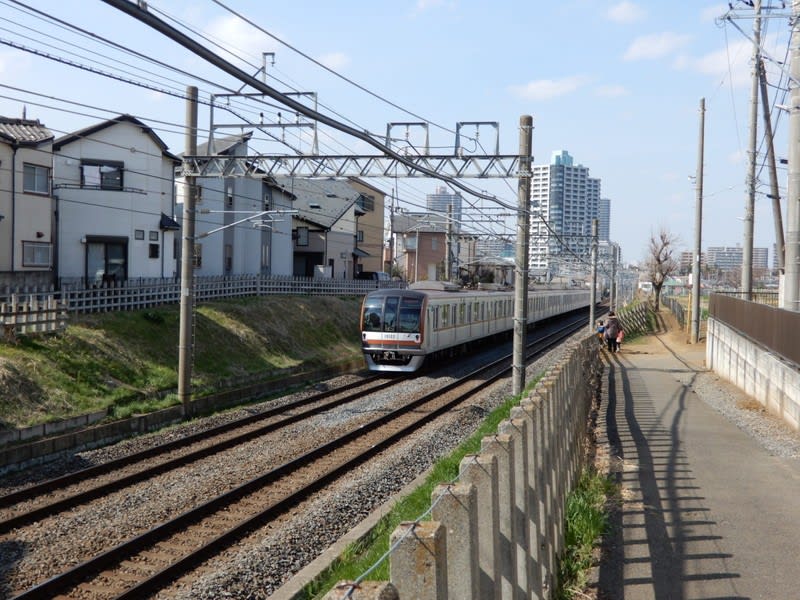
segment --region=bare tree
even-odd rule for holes
[[[659,311],[660,303],[660,297],[663,286],[671,274],[675,272],[679,266],[678,261],[674,258],[673,253],[677,238],[662,226],[657,235],[651,234],[645,265],[655,294],[655,311]]]

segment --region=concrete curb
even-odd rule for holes
[[[344,553],[348,546],[365,538],[385,515],[389,513],[398,501],[412,493],[423,484],[432,471],[432,467],[418,476],[344,535],[314,560],[297,573],[293,577],[270,596],[270,600],[298,600],[304,587],[316,579],[338,558]]]

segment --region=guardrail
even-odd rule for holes
[[[532,391],[499,427],[496,435],[483,438],[481,453],[463,458],[458,481],[438,486],[432,494],[431,519],[402,523],[391,535],[390,582],[343,581],[326,595],[326,600],[352,599],[371,600],[415,599],[420,600],[510,598],[550,598],[556,586],[557,561],[564,549],[565,505],[586,460],[585,439],[592,402],[598,389],[601,366],[599,347],[593,335],[568,348],[560,364],[547,372]]]

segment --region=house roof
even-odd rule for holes
[[[396,233],[413,233],[417,232],[428,233],[447,233],[447,221],[446,217],[438,213],[395,213],[393,216],[393,228]]]
[[[296,178],[285,176],[276,176],[277,186],[296,198],[293,208],[298,211],[296,218],[328,229],[341,219],[359,197],[360,193],[342,179],[318,179]]]
[[[0,139],[20,145],[36,145],[54,138],[54,134],[37,120],[4,117],[0,117]]]
[[[90,136],[105,129],[120,123],[131,123],[141,128],[143,132],[147,134],[161,150],[163,155],[177,163],[181,160],[175,155],[169,152],[166,144],[151,128],[137,118],[127,114],[124,114],[109,120],[104,121],[77,131],[67,134],[55,140],[53,144],[53,150],[57,151],[69,144],[76,141]]]
[[[213,154],[220,155],[229,154],[237,145],[245,144],[252,138],[253,132],[249,131],[241,134],[218,137],[213,138]],[[198,145],[197,152],[197,156],[206,156],[210,155],[209,148],[212,144],[211,140],[208,142]],[[179,156],[183,156],[182,152]]]

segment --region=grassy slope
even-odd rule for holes
[[[22,426],[110,407],[120,414],[174,403],[177,383],[179,309],[177,305],[142,311],[106,313],[71,317],[66,332],[53,336],[21,339],[16,344],[0,343],[0,425]],[[360,300],[355,298],[301,297],[274,296],[205,303],[196,307],[194,324],[195,340],[192,387],[195,394],[220,385],[235,386],[244,379],[275,377],[286,370],[312,368],[356,358],[360,355],[357,320]]]

